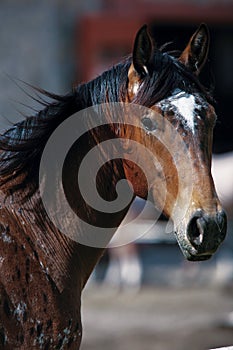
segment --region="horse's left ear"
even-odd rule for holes
[[[129,70],[128,75],[128,89],[129,97],[132,98],[136,93],[141,81],[149,72],[148,66],[151,60],[153,51],[153,47],[152,40],[148,32],[146,24],[138,32],[135,39],[133,51],[132,63]]]
[[[187,46],[181,55],[179,59],[181,62],[191,69],[194,73],[198,75],[200,72],[206,61],[208,55],[210,38],[209,33],[209,31],[207,25],[203,23],[199,26],[198,30],[194,33],[189,42]]]

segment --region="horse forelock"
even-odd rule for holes
[[[211,89],[207,89],[200,81],[198,76],[194,74],[177,59],[173,56],[165,52],[158,50],[156,50],[151,60],[149,67],[149,73],[142,82],[139,89],[132,102],[148,107],[151,107],[157,103],[173,94],[174,90],[178,89],[186,92],[190,94],[195,93],[201,94],[205,99],[211,103],[213,103]]]

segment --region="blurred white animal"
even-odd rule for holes
[[[233,220],[233,152],[229,152],[227,153],[213,156],[212,171],[213,176],[217,192],[221,202],[226,211],[228,216],[228,220]]]

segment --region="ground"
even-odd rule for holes
[[[225,322],[233,308],[233,293],[212,286],[204,287],[173,288],[165,287],[143,287],[141,291],[137,293],[126,291],[119,291],[101,286],[92,285],[87,287],[83,295],[82,306],[82,311],[84,334],[81,350],[188,350],[206,350],[219,347],[233,345],[233,324],[227,327]]]

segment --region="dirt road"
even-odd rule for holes
[[[233,327],[226,327],[222,323],[233,309],[233,295],[211,287],[201,288],[145,288],[137,294],[118,292],[102,287],[94,286],[87,288],[83,296],[83,322],[84,334],[81,350],[205,350],[225,346],[233,345]]]

